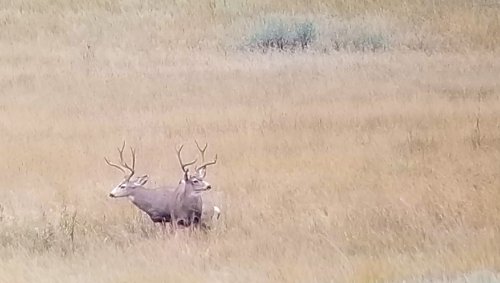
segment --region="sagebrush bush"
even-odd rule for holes
[[[282,19],[271,19],[258,28],[257,32],[252,35],[248,46],[253,49],[257,49],[265,51],[272,49],[282,51],[293,51],[299,49],[303,50],[309,47],[316,38],[316,27],[314,23],[310,21],[286,21]]]
[[[316,47],[318,49],[325,51],[351,51],[372,52],[389,49],[391,45],[391,32],[385,26],[385,22],[382,26],[379,22],[373,22],[372,19],[353,19],[349,20],[333,18],[323,18],[319,17],[315,20],[303,20],[292,17],[280,16],[282,17],[264,20],[264,23],[257,27],[245,44],[251,50],[260,50],[265,52],[269,50],[290,51],[303,50]]]

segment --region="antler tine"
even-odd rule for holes
[[[124,160],[123,156],[123,152],[125,147],[125,141],[124,141],[122,146],[120,150],[120,148],[117,148],[119,155],[120,159],[120,163],[123,167]]]
[[[184,146],[185,145],[182,145],[178,148],[180,149],[176,149],[177,153],[177,155],[181,168],[184,173],[187,173],[187,171],[186,167],[191,165],[195,163],[197,160],[198,159],[194,159],[193,161],[187,163],[183,163],[181,155],[181,152]]]
[[[195,143],[197,147],[201,154],[202,158],[202,162],[204,162],[205,158],[205,153],[208,146],[208,143],[205,143],[205,147],[204,145],[203,149],[200,147],[196,139],[195,142]]]
[[[133,176],[135,172],[135,166],[136,158],[135,151],[131,146],[130,148],[132,156],[132,167],[130,167],[127,163],[122,160],[122,165],[130,171],[130,173],[129,178]],[[123,153],[123,147],[121,152]]]
[[[123,172],[125,174],[126,174],[125,170],[121,167],[118,165],[111,163],[105,156],[104,158],[105,160],[108,165],[112,167],[116,168]]]
[[[201,165],[200,167],[196,167],[196,170],[203,169],[201,168],[206,169],[207,166],[216,164],[218,156],[217,155],[216,153],[214,160],[212,161],[207,162]]]
[[[129,166],[124,160],[123,151],[124,153],[125,145],[125,141],[124,141],[121,148],[117,148],[119,154],[120,160],[120,165],[114,164],[110,162],[105,158],[106,162],[111,166],[117,168],[125,174],[127,173],[124,169],[124,168],[129,170],[131,172],[130,173],[127,178],[131,178],[134,174],[135,172],[134,167],[135,169],[135,162],[136,158],[135,155],[135,151],[131,146],[132,160],[132,167]]]
[[[135,149],[131,147],[130,150],[131,148],[132,159],[133,157],[132,162],[132,167],[135,171],[136,156]]]

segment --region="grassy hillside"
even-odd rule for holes
[[[0,178],[0,282],[294,282],[395,282],[413,278],[450,276],[485,269],[495,271],[500,268],[500,166],[500,64],[498,48],[500,37],[500,5],[486,1],[223,1],[83,1],[0,1]],[[124,140],[138,150],[137,174],[150,174],[151,186],[176,183],[181,175],[173,148],[186,142],[186,156],[196,155],[193,139],[210,142],[210,154],[218,153],[219,163],[208,171],[208,179],[215,187],[207,197],[215,200],[223,209],[222,219],[210,233],[165,235],[126,200],[108,199],[107,195],[123,176],[105,164],[103,156],[116,158],[116,148]],[[288,38],[302,34],[314,35],[304,49],[292,45],[282,51],[264,46],[265,39]]]

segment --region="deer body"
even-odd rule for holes
[[[189,226],[192,224],[199,224],[203,218],[202,215],[205,214],[207,219],[217,218],[218,220],[221,211],[217,206],[203,207],[203,200],[201,194],[194,192],[192,188],[183,189],[181,184],[178,186],[167,186],[150,189],[142,187],[138,187],[132,191],[128,198],[133,204],[148,215],[154,223],[170,223],[173,217],[178,225]]]
[[[184,180],[179,183],[179,185],[175,192],[175,196],[176,200],[174,204],[175,208],[172,214],[176,218],[176,223],[186,225],[184,226],[189,226],[192,224],[198,224],[201,220],[203,206],[203,202],[200,193],[194,190],[192,182],[196,181],[198,180],[188,180],[187,182]],[[210,185],[208,185],[208,189],[210,189]]]
[[[194,223],[198,223],[201,218],[202,208],[202,200],[200,194],[195,193],[195,188],[189,185],[187,189],[185,185],[181,183],[177,186],[165,186],[152,189],[146,188],[143,186],[147,181],[148,175],[135,178],[131,180],[123,182],[110,193],[110,197],[117,198],[122,197],[126,197],[137,207],[148,215],[154,223],[168,223],[175,219],[175,223],[184,226],[188,226]]]
[[[147,189],[143,187],[136,187],[131,193],[128,197],[131,202],[141,210],[145,212],[151,219],[154,223],[160,222],[165,223],[171,221],[171,215],[173,210],[175,206],[175,192],[173,188],[165,187],[158,188],[154,189]]]

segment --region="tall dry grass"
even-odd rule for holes
[[[395,282],[410,278],[451,276],[481,269],[497,271],[500,266],[499,149],[500,95],[498,49],[498,8],[465,1],[336,1],[324,2],[302,1],[176,1],[172,4],[156,1],[0,1],[0,131],[0,179],[0,282],[343,282]],[[173,149],[178,143],[190,143],[190,155],[195,155],[193,139],[209,141],[211,153],[219,153],[219,163],[208,174],[224,212],[221,220],[210,233],[165,235],[127,201],[107,199],[107,193],[122,177],[104,163],[103,156],[111,156],[124,139],[138,150],[138,172],[150,174],[152,185],[177,182],[179,172]],[[266,16],[311,18],[323,31],[335,21],[368,29],[370,19],[384,20],[395,43],[387,52],[322,52],[328,42],[322,34],[309,52],[262,54],[242,51],[238,48]],[[419,35],[423,47],[411,42]]]

